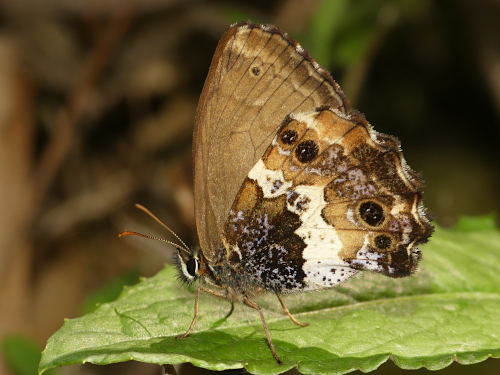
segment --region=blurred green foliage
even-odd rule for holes
[[[88,295],[83,304],[82,311],[83,316],[96,310],[100,304],[113,301],[119,296],[122,291],[124,286],[129,285],[133,285],[139,281],[140,274],[138,269],[133,269],[124,275],[117,277],[101,288]]]
[[[18,335],[12,334],[4,337],[2,344],[2,354],[9,368],[14,375],[38,375],[38,367],[41,356],[41,348],[28,337],[23,335]],[[51,369],[46,372],[47,375],[57,375],[57,369]]]

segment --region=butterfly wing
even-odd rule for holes
[[[350,109],[343,93],[328,73],[319,66],[298,44],[285,33],[273,27],[242,22],[231,27],[222,38],[215,53],[201,97],[197,112],[194,138],[195,200],[196,221],[201,246],[207,259],[213,260],[222,246],[222,231],[233,201],[249,171],[262,156],[275,134],[279,125],[286,115],[293,112],[311,111],[320,106],[326,106],[338,109],[341,113],[348,113]]]
[[[349,278],[359,270],[368,270],[394,277],[408,276],[415,270],[420,257],[417,245],[426,241],[432,230],[421,202],[422,197],[419,191],[422,181],[406,164],[395,138],[376,133],[360,116],[345,114],[335,109],[326,108],[290,116],[285,119],[267,151],[251,170],[237,196],[225,226],[224,237],[229,253],[228,259],[235,264],[239,264],[265,288],[280,293],[291,291],[331,287]]]

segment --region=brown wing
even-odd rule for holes
[[[247,21],[233,25],[221,39],[215,53],[201,97],[197,112],[194,138],[195,204],[197,227],[201,246],[207,259],[213,259],[217,250],[222,247],[221,235],[224,224],[235,197],[246,176],[257,160],[261,158],[283,120],[288,114],[313,110],[318,107],[325,106],[335,108],[344,113],[350,112],[349,104],[341,90],[328,73],[318,65],[300,45],[285,33],[271,26],[253,24]]]
[[[251,170],[236,198],[225,227],[224,236],[227,244],[229,261],[238,263],[265,288],[280,293],[331,287],[351,277],[358,270],[367,270],[393,277],[408,276],[415,271],[420,257],[418,245],[427,241],[433,230],[423,206],[419,188],[423,181],[407,165],[395,138],[377,133],[361,118],[355,115],[347,116],[335,110],[325,109],[290,116],[283,124],[267,151]]]

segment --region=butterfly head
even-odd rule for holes
[[[213,280],[213,274],[211,269],[200,248],[198,247],[190,249],[179,247],[174,256],[174,262],[178,271],[179,278],[183,283],[191,284],[200,279],[203,279],[209,282]]]

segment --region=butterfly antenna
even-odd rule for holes
[[[146,208],[143,206],[139,204],[135,204],[136,207],[141,210],[148,214],[151,217],[166,229],[177,238],[184,247],[185,250],[189,250],[188,246],[184,243],[180,237],[171,229],[161,221],[152,213]]]
[[[170,241],[166,240],[162,238],[155,237],[142,234],[137,232],[131,231],[124,231],[119,234],[119,237],[122,237],[128,235],[134,235],[139,236],[145,238],[156,240],[168,243],[169,244],[180,250],[185,250],[183,251],[187,250],[181,247],[177,244]]]

